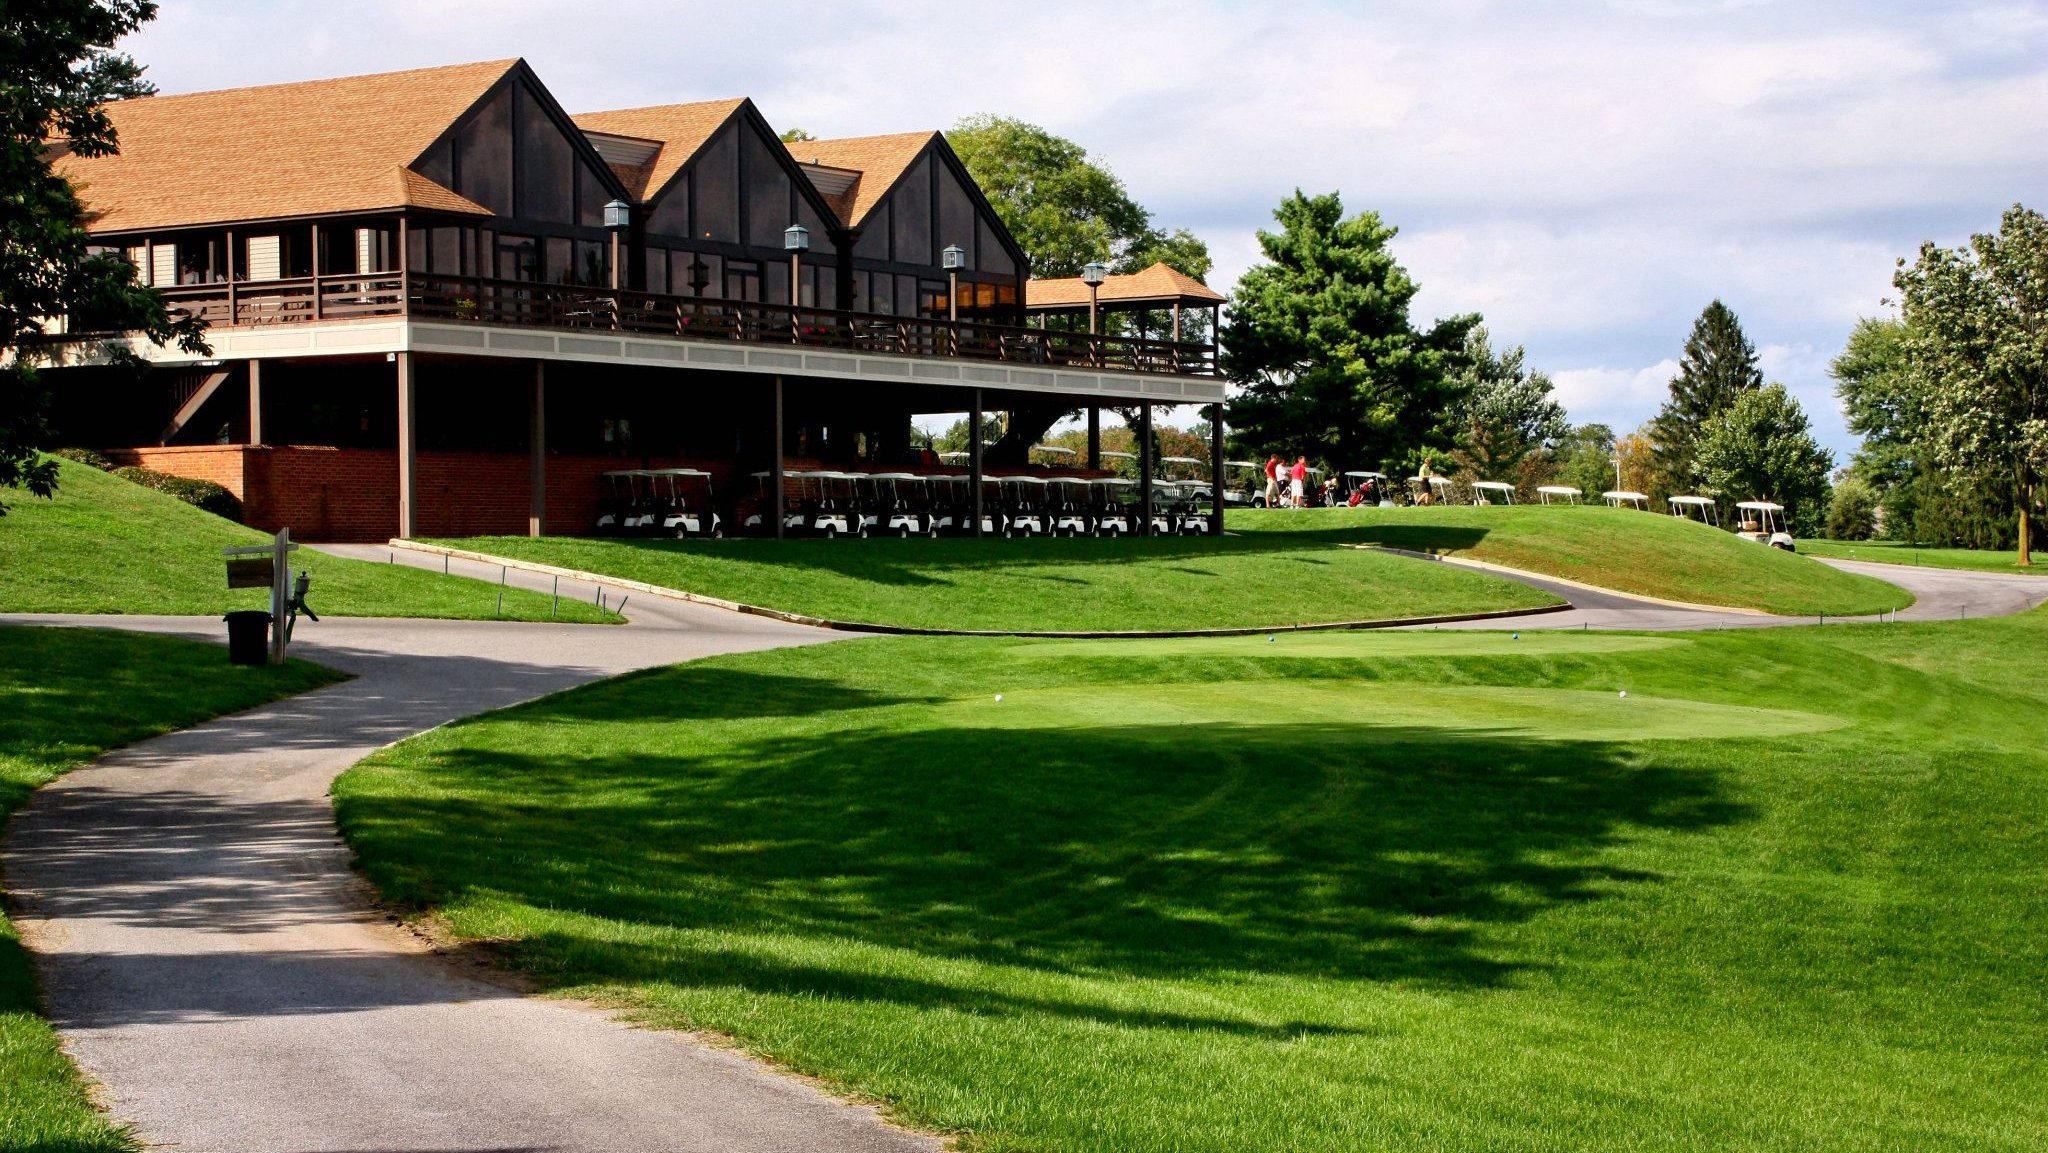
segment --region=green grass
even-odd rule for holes
[[[1487,575],[1313,541],[1231,538],[974,540],[951,539],[632,541],[559,538],[485,537],[443,543],[833,620],[923,628],[1023,631],[1131,631],[1270,626],[1404,618],[1539,607],[1559,603],[1546,593]]]
[[[1760,546],[1707,526],[1662,515],[1597,507],[1493,506],[1378,509],[1238,510],[1227,514],[1228,530],[1256,535],[1361,542],[1459,556],[1641,595],[1700,604],[1758,609],[1780,615],[1868,615],[1912,604],[1911,595],[1885,582],[1836,570],[1807,558]]]
[[[268,607],[267,589],[227,590],[222,548],[268,542],[268,535],[225,520],[177,500],[83,465],[61,460],[61,487],[53,500],[41,500],[19,490],[5,490],[7,514],[0,518],[0,612],[172,614],[218,614],[232,609]],[[334,557],[303,548],[294,554],[293,567],[312,574],[308,601],[320,615],[490,619],[498,616],[498,588],[486,582]],[[503,595],[506,620],[550,620],[550,597],[510,588]],[[586,622],[620,619],[577,601],[563,601],[559,620]]]
[[[2017,551],[2005,551],[1926,547],[1893,541],[1859,541],[1855,542],[1816,539],[1798,541],[1798,548],[1807,555],[1858,561],[1979,571],[2048,575],[2048,557],[2044,557],[2026,569],[2017,565]]]
[[[109,749],[337,680],[339,675],[299,661],[276,669],[229,666],[224,648],[177,639],[83,629],[40,629],[0,625],[0,827],[35,787]],[[129,1135],[93,1107],[85,1085],[40,1014],[31,963],[11,925],[0,917],[0,1149],[74,1153],[135,1149]]]
[[[548,989],[616,1004],[653,1026],[711,1030],[982,1150],[1143,1151],[1560,1150],[2014,1150],[2048,1148],[2048,763],[2037,720],[2048,713],[2048,681],[2027,675],[2048,642],[2048,612],[1985,622],[1749,630],[1656,637],[1426,632],[1087,642],[882,637],[677,666],[567,693],[402,742],[346,774],[336,788],[341,825],[384,894],[501,953]]]

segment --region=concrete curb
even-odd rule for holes
[[[828,630],[888,635],[1011,637],[1057,639],[1156,639],[1246,636],[1287,632],[1356,631],[1507,619],[1572,610],[1569,604],[1462,614],[1371,620],[1216,629],[1110,631],[1106,630],[1049,631],[959,630],[897,626],[832,620],[737,602],[617,577],[393,537],[387,547],[425,555],[442,556],[676,600]]]
[[[1422,560],[1433,561],[1506,576],[1551,583],[1585,591],[1661,607],[1694,611],[1732,614],[1777,619],[1798,619],[1747,607],[1711,605],[1679,601],[1632,593],[1543,573],[1520,569],[1472,559],[1371,544],[1358,544],[1341,546],[1388,553]]]

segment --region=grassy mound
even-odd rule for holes
[[[2048,714],[2048,682],[2010,676],[2048,645],[2048,611],[1997,621],[1630,637],[1419,632],[1081,643],[890,637],[701,662],[594,686],[421,736],[359,765],[336,786],[343,829],[387,896],[435,912],[457,936],[491,941],[547,988],[624,1005],[649,1024],[726,1032],[748,1048],[883,1102],[903,1120],[966,1135],[969,1148],[1143,1151],[1970,1149],[2048,1147],[2048,1010],[2039,994],[2048,948],[2040,862],[2048,856],[2048,757],[2027,718]]]
[[[52,501],[9,490],[6,515],[0,518],[0,612],[175,614],[215,614],[238,608],[266,608],[265,590],[227,590],[222,548],[267,542],[268,535],[217,517],[174,498],[80,464],[60,460],[61,487]],[[498,589],[485,583],[395,566],[365,563],[300,549],[292,565],[313,575],[308,600],[321,615],[490,619],[498,614]],[[551,599],[525,590],[506,590],[503,617],[516,620],[550,620]],[[562,602],[559,620],[582,621],[619,618],[580,603]]]
[[[1817,539],[1798,541],[1800,550],[1810,556],[1868,562],[1976,571],[2013,573],[2048,576],[2048,554],[2042,554],[2032,567],[2022,568],[2017,563],[2017,552],[1919,546],[1897,541],[1839,541]]]
[[[0,826],[37,785],[114,747],[331,682],[338,675],[299,661],[278,669],[233,667],[221,648],[177,639],[78,629],[40,629],[0,626]],[[0,917],[0,1148],[25,1150],[110,1151],[134,1148],[126,1133],[93,1108],[85,1088],[38,1009],[31,963],[10,926]]]
[[[1630,593],[1699,604],[1751,608],[1782,615],[1866,615],[1911,605],[1912,595],[1885,582],[1836,570],[1807,558],[1764,547],[1693,521],[1604,507],[1470,506],[1384,509],[1239,510],[1227,514],[1227,529],[1241,533],[1364,543],[1465,557]]]
[[[494,537],[443,543],[828,619],[921,628],[1030,631],[1127,631],[1246,627],[1406,618],[1546,606],[1558,602],[1548,594],[1491,576],[1311,541],[1177,538],[1149,540],[1037,539],[636,541]]]

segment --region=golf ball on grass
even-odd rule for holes
[[[999,693],[994,695],[994,699],[996,702],[1000,702],[1004,700],[1003,694]]]
[[[1619,698],[1626,699],[1629,693],[1625,690],[1621,690],[1619,693]]]

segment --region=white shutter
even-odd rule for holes
[[[178,283],[177,245],[173,244],[158,244],[153,247],[151,274],[151,284],[158,286],[170,286]]]
[[[136,246],[125,249],[125,256],[129,263],[137,269],[136,277],[139,282],[146,285],[152,283],[148,257],[148,249],[142,246]]]
[[[246,279],[253,281],[278,280],[281,276],[281,262],[280,239],[277,235],[248,237],[246,249]]]

